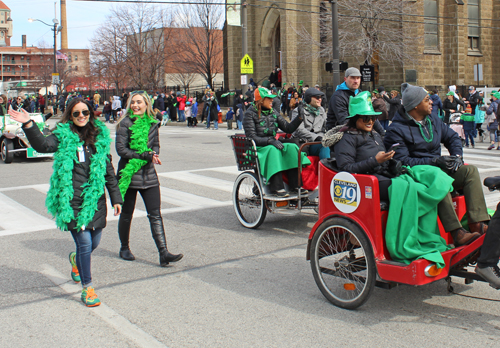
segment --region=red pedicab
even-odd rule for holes
[[[469,245],[454,248],[441,253],[445,262],[445,267],[439,270],[434,263],[424,259],[413,260],[409,265],[392,260],[385,244],[385,230],[388,214],[388,202],[380,202],[378,180],[375,176],[339,172],[333,160],[325,159],[319,163],[319,219],[312,229],[309,238],[306,258],[311,261],[312,272],[317,285],[325,297],[336,306],[348,309],[355,309],[367,300],[375,286],[389,289],[398,284],[422,285],[453,276],[464,277],[467,284],[474,280],[485,281],[482,277],[473,272],[467,271],[466,266],[474,264],[477,258],[484,239],[484,234]],[[462,219],[466,212],[465,200],[463,195],[454,195],[453,200],[458,218]],[[485,179],[485,184],[491,190],[500,189],[500,177]],[[447,244],[453,244],[453,240],[449,233],[446,234],[438,218],[439,229]]]

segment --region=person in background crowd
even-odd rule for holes
[[[127,93],[124,92],[122,95],[121,100],[121,109],[124,110],[125,110],[126,107],[128,102],[128,97]]]
[[[478,104],[477,104],[474,116],[475,116],[476,130],[475,134],[479,136],[479,141],[483,143],[483,138],[484,130],[482,129],[482,125],[484,122],[485,117],[486,107],[484,103],[484,96],[483,92],[479,92]]]
[[[168,110],[169,118],[172,122],[177,121],[177,110],[176,108],[177,104],[177,100],[175,94],[174,96],[174,91],[170,91],[170,93],[167,97],[165,103],[166,108],[168,108]]]
[[[372,105],[374,109],[377,113],[380,112],[378,119],[384,130],[388,130],[387,129],[389,125],[388,112],[385,101],[379,93],[376,93],[374,97],[372,97]]]
[[[110,118],[112,113],[112,110],[111,103],[107,101],[104,101],[103,113],[105,118],[105,122],[110,122]]]
[[[69,260],[72,267],[71,274],[73,281],[82,283],[81,301],[88,307],[97,306],[101,303],[94,290],[91,272],[91,255],[100,243],[102,231],[106,226],[107,208],[105,190],[107,188],[114,210],[114,216],[120,215],[122,200],[115,176],[110,153],[110,133],[107,127],[95,117],[90,104],[80,98],[75,98],[70,103],[55,131],[50,136],[44,136],[25,110],[18,112],[11,109],[9,113],[13,119],[23,124],[22,128],[34,149],[42,154],[55,152],[53,170],[46,200],[47,209],[55,218],[57,227],[64,231],[70,231],[75,243],[76,251],[69,254]]]
[[[40,94],[38,100],[39,108],[41,113],[44,114],[45,112],[45,110],[46,100],[44,96]]]
[[[269,77],[269,80],[270,84],[274,84],[276,86],[278,82],[278,73],[279,67],[277,64],[274,69],[272,71]],[[264,85],[263,87],[265,87]]]
[[[161,197],[159,180],[154,165],[161,165],[159,154],[160,147],[159,140],[158,122],[152,108],[152,102],[148,94],[143,91],[136,91],[131,93],[125,113],[118,123],[116,131],[116,150],[120,158],[117,174],[119,188],[124,201],[123,208],[118,224],[118,230],[121,246],[119,254],[122,259],[129,261],[136,260],[130,250],[129,242],[131,223],[136,203],[137,193],[141,193],[148,215],[152,235],[158,249],[160,266],[165,267],[171,262],[176,262],[182,259],[183,254],[172,254],[168,251],[163,221],[161,213]]]
[[[66,112],[65,111],[65,101],[66,99],[64,95],[62,93],[59,97],[59,108],[62,113]]]
[[[458,106],[461,105],[465,110],[465,105],[461,99],[457,99],[455,96],[455,92],[451,91],[447,93],[447,97],[444,101],[443,104],[443,109],[445,113],[444,122],[444,123],[449,124],[450,122],[450,118],[451,114],[458,112]]]
[[[191,98],[190,98],[186,101],[185,110],[185,116],[187,120],[187,127],[193,127],[193,123],[192,118],[193,118],[192,111],[192,103],[193,99]]]
[[[228,130],[232,130],[232,124],[234,116],[234,113],[231,107],[230,107],[227,112],[226,114],[227,128]]]
[[[500,140],[498,137],[498,128],[499,124],[498,121],[500,98],[500,92],[494,92],[492,95],[492,101],[486,112],[487,117],[486,117],[485,121],[487,124],[487,129],[490,133],[490,138],[491,144],[488,148],[489,151],[495,148],[495,142],[497,142],[497,150],[500,150]]]
[[[177,100],[178,104],[178,122],[184,122],[186,121],[185,114],[185,108],[187,97],[184,91],[180,92],[178,92]]]
[[[460,122],[463,126],[463,128],[465,135],[465,147],[469,148],[469,140],[470,138],[472,148],[476,147],[475,146],[474,140],[475,124],[475,119],[474,115],[467,113],[465,113],[461,115]]]
[[[7,114],[6,96],[3,93],[1,96],[0,94],[0,116],[8,115]]]
[[[469,94],[467,97],[465,102],[463,102],[467,105],[470,105],[472,111],[470,112],[473,114],[475,114],[476,106],[477,108],[478,101],[480,97],[474,86],[469,86]]]
[[[360,91],[361,75],[360,71],[356,68],[352,67],[347,69],[345,72],[344,82],[340,85],[336,87],[336,90],[330,99],[327,117],[327,130],[328,130],[338,125],[342,125],[346,123],[346,119],[349,115],[348,111],[349,103],[349,97],[357,95]],[[386,133],[378,120],[377,119],[374,124],[374,129],[382,136]]]
[[[100,104],[101,95],[96,91],[93,96],[94,104],[94,110],[96,111]]]
[[[439,113],[444,113],[443,108],[443,104],[440,98],[439,99],[438,91],[437,89],[433,89],[430,94],[430,98],[432,102],[432,111],[431,115],[434,116],[438,116],[441,114]]]
[[[112,110],[112,119],[111,123],[112,123],[118,120],[118,112],[122,110],[121,105],[121,101],[119,96],[114,96],[111,98],[113,98],[111,106]]]
[[[293,96],[290,100],[289,105],[288,116],[290,117],[293,111],[297,106],[298,108],[299,103],[302,102],[302,98],[300,96],[298,92],[294,92],[293,95]]]
[[[389,97],[386,92],[382,92],[382,95],[384,99],[390,106],[388,112],[388,118],[391,122],[397,112],[398,113],[402,112],[402,106],[398,91],[394,90],[393,89],[390,93]]]

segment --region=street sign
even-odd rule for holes
[[[248,84],[247,79],[247,75],[241,75],[240,81],[241,83],[239,84],[243,85],[247,85]]]
[[[52,73],[52,83],[53,85],[57,85],[61,82],[60,81],[59,73]]]
[[[253,61],[248,54],[244,54],[246,55],[241,59],[240,66],[241,74],[253,74]]]
[[[360,65],[360,70],[362,77],[362,82],[373,82],[375,74],[374,73],[374,66],[372,65],[362,65],[361,67]]]

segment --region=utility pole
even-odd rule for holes
[[[241,16],[242,38],[242,57],[243,57],[248,53],[247,32],[247,5],[245,1],[246,0],[241,0]],[[243,77],[241,80],[242,92],[243,95],[244,93],[244,88],[246,84],[247,83],[243,83]]]
[[[333,84],[334,92],[336,87],[340,84],[339,49],[339,41],[338,36],[339,38],[338,21],[338,7],[337,0],[330,0],[332,13],[332,62],[333,68]]]

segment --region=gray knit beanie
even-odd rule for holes
[[[405,109],[408,112],[415,108],[415,107],[421,103],[424,98],[428,95],[427,91],[423,88],[418,86],[414,86],[404,82],[401,86],[402,98],[402,102]]]

